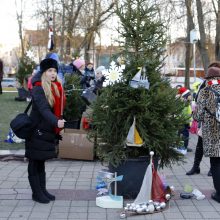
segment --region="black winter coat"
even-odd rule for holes
[[[57,128],[58,119],[53,113],[53,111],[48,102],[45,95],[43,88],[40,86],[34,86],[32,90],[32,110],[30,114],[30,117],[35,125],[35,129],[33,134],[30,139],[25,141],[25,156],[30,159],[39,160],[43,160],[50,159],[56,157],[56,146],[58,142],[54,129],[56,126]]]

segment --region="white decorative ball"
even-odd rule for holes
[[[171,195],[170,194],[166,194],[165,197],[168,201],[171,197]]]
[[[121,213],[120,215],[120,219],[125,219],[126,218],[126,214],[125,213]]]
[[[170,186],[171,191],[174,191],[175,189],[175,187],[174,186]]]
[[[149,204],[148,207],[149,213],[153,213],[155,209],[154,205],[153,204]]]
[[[133,206],[132,211],[136,212],[137,210],[135,206],[134,208]]]
[[[147,207],[148,206],[144,205],[142,207],[145,211]]]
[[[136,209],[140,208],[140,205],[136,205],[135,207]]]
[[[165,202],[161,202],[160,205],[163,210],[166,206],[166,203]]]
[[[138,213],[142,213],[142,211],[143,213],[142,208],[139,207],[136,211]]]
[[[161,206],[159,205],[154,208],[158,211],[161,209]]]
[[[154,154],[154,152],[152,151],[150,151],[150,156],[153,156]]]
[[[128,208],[129,211],[132,211],[133,208],[130,206]]]
[[[158,206],[159,204],[159,202],[153,202],[154,206]]]

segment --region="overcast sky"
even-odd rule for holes
[[[0,39],[0,45],[3,45],[6,50],[7,50],[14,47],[18,45],[19,41],[18,30],[18,26],[16,17],[16,13],[15,0],[0,0],[0,26],[1,30]],[[23,28],[26,29],[37,29],[37,22],[30,18],[31,13],[32,15],[32,11],[33,5],[32,0],[23,0],[25,3],[25,7],[23,24]],[[111,39],[118,38],[116,33],[115,33],[111,30],[112,31],[105,29],[102,32],[102,45],[105,44],[110,45],[111,43]],[[173,26],[171,29],[172,35],[174,35],[174,33],[182,34],[179,28],[178,32]],[[114,22],[116,27],[117,26],[117,22],[115,22],[111,19],[109,22],[111,27]],[[21,0],[17,0],[18,4]]]
[[[18,45],[19,40],[18,29],[18,25],[16,17],[16,13],[15,0],[0,0],[0,26],[1,30],[0,39],[0,44],[6,47],[7,48],[11,48],[17,45]],[[27,27],[31,27],[32,23],[30,19],[31,10],[31,6],[32,0],[25,0],[26,6],[24,14],[24,28],[25,28],[27,24]],[[20,1],[21,0],[16,1],[19,3]],[[34,29],[35,28],[36,30],[36,27],[32,28]]]

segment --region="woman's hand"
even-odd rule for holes
[[[58,128],[64,128],[64,126],[65,120],[63,118],[62,120],[58,120]]]

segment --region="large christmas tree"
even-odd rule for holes
[[[123,72],[122,79],[118,82],[112,84],[104,88],[93,106],[93,113],[92,117],[93,127],[89,135],[96,140],[96,151],[99,158],[116,166],[127,158],[143,156],[149,155],[149,151],[153,150],[157,156],[161,159],[161,165],[169,165],[173,162],[179,161],[182,157],[175,149],[179,142],[178,131],[181,126],[186,120],[182,113],[183,105],[180,100],[176,99],[176,90],[172,89],[168,81],[161,78],[160,69],[163,63],[163,53],[166,43],[165,28],[158,16],[159,10],[147,0],[125,0],[122,4],[117,6],[116,12],[121,22],[121,26],[119,30],[122,39],[120,43],[122,50],[121,56],[124,57],[126,66]],[[136,120],[136,128],[144,142],[143,146],[139,147],[135,147],[127,146],[125,142],[129,129],[133,122],[135,116]],[[142,66],[142,75],[145,73],[150,84],[149,90],[143,87],[133,88],[128,84],[138,71]]]

